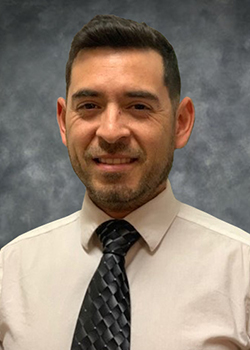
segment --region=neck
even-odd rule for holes
[[[166,189],[167,185],[166,183],[163,183],[157,190],[154,194],[141,201],[137,200],[137,203],[128,205],[126,206],[128,207],[124,208],[118,207],[117,210],[113,209],[111,210],[107,207],[101,203],[94,202],[88,192],[89,197],[93,202],[96,206],[112,218],[117,219],[122,219],[124,218],[132,212],[150,201],[157,196]]]

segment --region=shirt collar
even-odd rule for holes
[[[157,247],[168,230],[177,214],[179,210],[180,203],[175,198],[173,194],[169,180],[168,180],[166,189],[157,196],[125,217],[124,219],[132,224],[140,234],[148,245],[150,250],[154,251]],[[94,232],[99,225],[105,221],[112,219],[95,205],[91,200],[86,192],[84,199],[80,217],[81,219],[81,241],[84,248],[89,250],[89,244]]]

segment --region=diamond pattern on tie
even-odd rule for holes
[[[71,350],[106,350],[129,350],[130,346],[130,299],[128,282],[124,265],[125,261],[125,256],[130,247],[139,239],[140,235],[131,224],[124,220],[109,220],[98,227],[96,231],[103,245],[103,256],[97,269],[88,287],[79,315],[71,348]]]

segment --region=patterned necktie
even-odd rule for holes
[[[89,285],[79,314],[71,348],[71,350],[130,350],[130,302],[129,287],[124,265],[125,261],[125,256],[130,247],[138,240],[140,236],[133,226],[124,220],[110,220],[100,225],[96,231],[103,245],[103,255],[99,265]]]

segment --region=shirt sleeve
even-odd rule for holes
[[[2,343],[3,338],[2,335],[1,322],[2,324],[2,315],[1,311],[2,303],[2,287],[3,271],[2,254],[3,254],[1,249],[0,252],[0,350],[4,350]]]
[[[0,301],[1,299],[2,285],[3,270],[2,257],[2,250],[0,250]]]
[[[248,292],[246,298],[246,320],[247,324],[246,325],[248,338],[249,340],[249,345],[250,343],[250,250],[249,248],[248,255],[248,265],[246,270],[248,273]],[[249,348],[250,350],[250,345]]]

